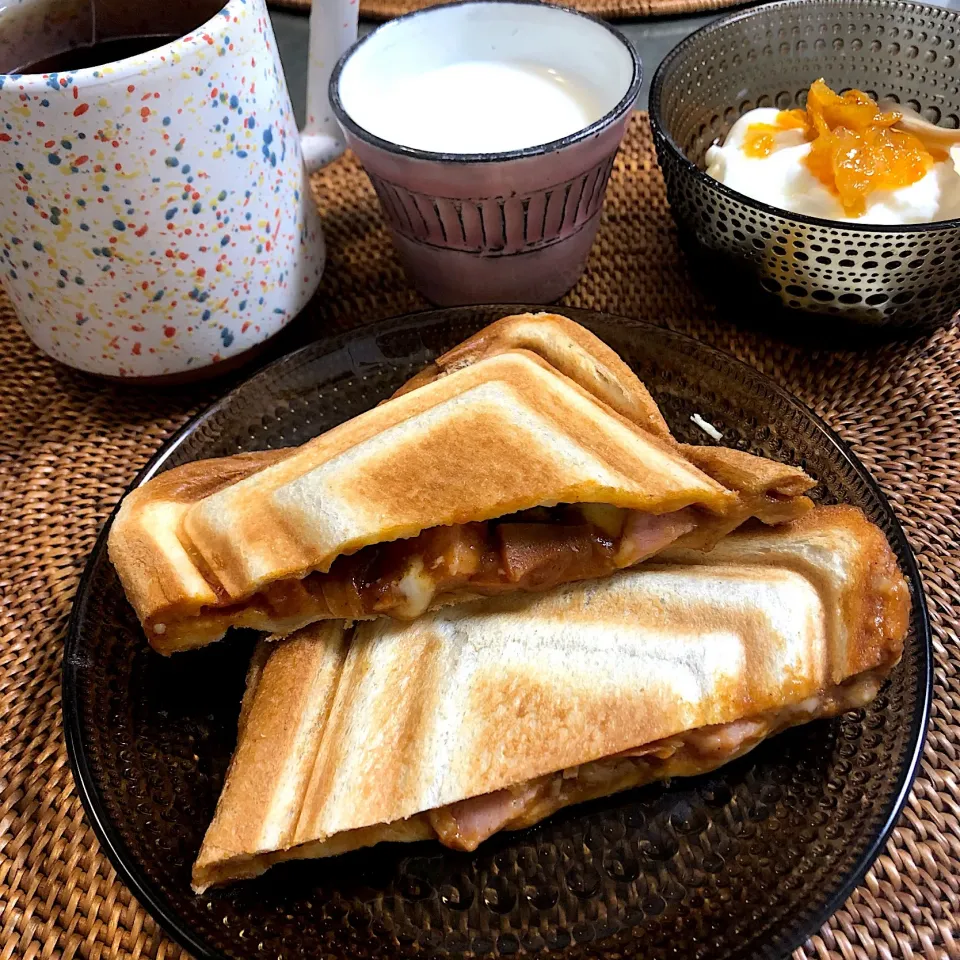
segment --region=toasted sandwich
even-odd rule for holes
[[[282,641],[261,643],[254,656],[240,718],[238,742],[217,809],[192,873],[196,890],[260,874],[277,861],[328,856],[385,841],[436,840],[450,848],[469,851],[495,832],[528,827],[561,808],[666,778],[702,774],[744,754],[765,738],[798,724],[866,705],[901,655],[909,617],[909,592],[883,534],[853,508],[818,508],[796,523],[769,529],[754,523],[728,536],[712,554],[691,564],[648,564],[598,580],[562,586],[534,597],[509,595],[435,611],[407,624],[384,618],[347,629],[334,621],[312,626]]]
[[[662,439],[673,440],[669,428],[654,400],[645,386],[616,352],[584,327],[561,315],[541,313],[505,317],[487,326],[428,365],[393,395],[398,396],[486,358],[514,350],[523,350],[535,354],[565,376],[574,381],[623,417]]]
[[[298,448],[190,463],[160,475],[126,497],[110,531],[109,554],[153,647],[165,654],[218,640],[233,625],[284,636],[318,619],[415,618],[429,609],[486,595],[545,590],[558,584],[603,576],[654,556],[671,544],[706,550],[750,516],[771,524],[792,520],[809,510],[810,477],[796,468],[720,447],[686,447],[674,441],[645,388],[611,350],[572,321],[546,315],[492,331],[479,349],[466,342],[456,369],[448,364],[389,400]]]

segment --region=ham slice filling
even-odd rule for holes
[[[651,557],[697,527],[700,519],[692,508],[663,515],[652,515],[600,504],[583,504],[534,509],[496,520],[428,529],[413,538],[370,546],[336,560],[328,573],[313,573],[297,583],[315,600],[322,603],[332,616],[353,619],[382,615],[409,620],[422,614],[438,598],[460,591],[483,596],[509,591],[544,591],[562,583],[597,578]],[[294,601],[285,584],[277,584],[260,595],[271,609],[282,615],[285,601]]]
[[[764,739],[791,726],[865,706],[876,696],[888,667],[867,672],[804,701],[733,722],[696,729],[565,770],[537,778],[500,790],[467,799],[427,812],[427,818],[439,841],[447,847],[470,852],[496,832],[527,827],[564,807],[676,776],[690,776],[708,772],[746,753]]]
[[[286,636],[314,621],[333,618],[356,620],[384,616],[413,620],[428,609],[454,600],[521,591],[543,591],[564,583],[599,578],[657,555],[683,536],[685,546],[704,547],[730,528],[728,522],[691,507],[658,516],[605,504],[588,503],[536,508],[488,521],[430,528],[414,537],[365,547],[351,555],[338,557],[328,572],[275,581],[246,599],[233,602],[214,584],[220,602],[202,606],[197,613],[181,617],[157,616],[147,620],[144,627],[174,649],[219,639],[230,626],[249,628]]]
[[[245,601],[204,606],[197,617],[181,622],[188,632],[204,621],[217,636],[230,624],[286,634],[316,620],[329,618],[364,619],[384,615],[399,619],[415,619],[433,605],[458,596],[488,596],[506,592],[547,590],[560,584],[598,578],[648,559],[690,532],[709,533],[711,518],[692,507],[659,516],[602,504],[587,503],[536,508],[489,521],[430,528],[411,538],[367,546],[354,554],[337,558],[329,571],[274,583]],[[178,623],[150,623],[154,632],[177,632]]]
[[[224,593],[221,602],[204,606],[194,615],[169,621],[165,616],[147,620],[146,628],[174,645],[177,637],[218,639],[232,625],[286,635],[314,621],[331,618],[366,619],[384,615],[399,619],[414,619],[430,608],[460,598],[509,592],[546,590],[563,583],[599,578],[655,556],[682,537],[684,546],[704,549],[754,514],[765,523],[784,522],[804,514],[810,501],[767,493],[751,497],[733,517],[713,517],[693,506],[659,515],[598,503],[562,504],[549,508],[536,508],[489,521],[426,529],[413,538],[366,546],[350,556],[339,556],[327,573],[311,573],[301,579],[279,580],[243,601],[230,602]]]

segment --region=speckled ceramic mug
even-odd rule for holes
[[[145,4],[99,0],[103,23],[115,27],[122,20],[125,35],[178,35],[193,22],[197,27],[155,50],[98,67],[68,73],[0,75],[0,277],[28,334],[41,349],[62,362],[96,374],[135,378],[181,375],[237,357],[276,333],[301,309],[318,285],[325,259],[323,239],[306,175],[344,149],[339,131],[330,114],[326,90],[332,65],[356,35],[356,0],[317,0],[312,18],[307,128],[302,136],[297,130],[264,0],[230,0],[220,11],[216,2]],[[64,48],[91,7],[90,0],[19,0],[0,11],[0,62],[31,62]]]

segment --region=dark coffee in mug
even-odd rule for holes
[[[216,14],[223,5],[221,0],[166,0],[161,4],[143,4],[126,0],[30,0],[0,9],[0,74],[62,73],[108,64],[155,49],[198,28]]]
[[[99,66],[137,55],[164,45],[176,39],[178,35],[169,35],[138,37],[122,37],[81,45],[52,55],[37,61],[16,67],[13,72],[21,74],[28,73],[59,73]]]

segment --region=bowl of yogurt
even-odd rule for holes
[[[409,280],[432,302],[443,305],[489,302],[549,302],[562,296],[578,280],[595,235],[609,175],[641,84],[641,62],[630,41],[606,23],[569,9],[528,0],[469,0],[430,8],[385,23],[354,46],[339,62],[330,81],[330,103],[349,143],[370,178]]]
[[[717,297],[747,322],[791,335],[798,327],[835,334],[911,335],[950,322],[960,305],[960,147],[956,146],[960,107],[957,65],[960,12],[887,0],[785,0],[718,20],[680,43],[662,63],[653,80],[650,110],[657,150],[675,220],[697,271]]]

